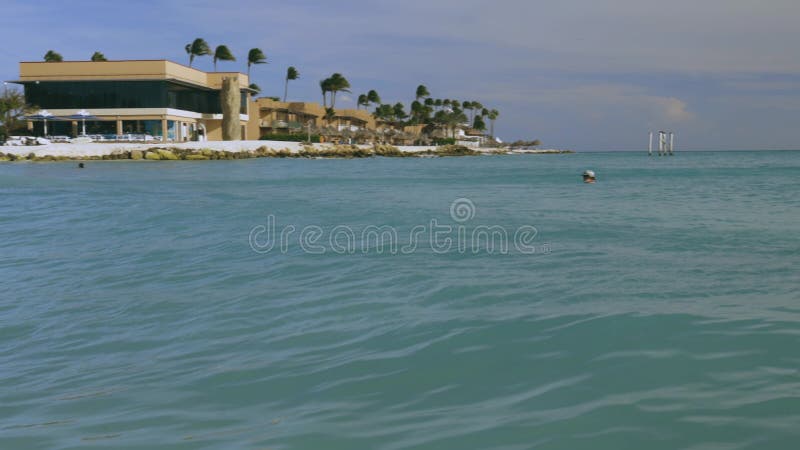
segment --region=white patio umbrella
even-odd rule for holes
[[[81,135],[84,136],[86,135],[86,130],[85,123],[87,119],[92,120],[97,119],[92,114],[84,109],[83,109],[74,114],[68,117],[70,119],[74,119],[81,120],[82,124],[82,131]]]
[[[44,136],[46,137],[48,133],[47,128],[47,120],[53,117],[53,114],[46,110],[41,110],[36,114],[24,117],[28,120],[42,120],[44,124]]]

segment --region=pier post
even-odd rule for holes
[[[675,133],[671,132],[669,134],[669,152],[670,156],[673,156],[674,154],[674,146],[673,148],[674,142],[674,134]]]

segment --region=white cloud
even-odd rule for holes
[[[666,120],[672,122],[684,122],[693,119],[695,114],[687,110],[687,103],[681,100],[673,97],[666,98],[662,97],[656,97],[651,99],[657,104]]]

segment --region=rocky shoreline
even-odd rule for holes
[[[490,154],[507,154],[514,153],[503,149],[481,151],[458,145],[448,145],[411,151],[401,149],[391,145],[377,144],[372,146],[342,145],[317,146],[311,145],[302,145],[277,149],[271,148],[265,145],[254,149],[232,150],[170,146],[158,146],[141,149],[115,149],[105,154],[79,155],[52,155],[31,152],[27,154],[15,153],[0,153],[0,161],[31,161],[38,162],[71,161],[125,160],[156,161],[196,161],[265,158],[355,158],[384,157],[426,157],[471,156]],[[554,151],[540,151],[540,153],[571,153],[571,151]]]

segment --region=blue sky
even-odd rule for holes
[[[282,95],[285,70],[290,64],[298,68],[302,77],[289,85],[291,100],[322,101],[317,81],[339,71],[351,81],[354,96],[375,88],[386,102],[411,102],[417,84],[426,84],[434,97],[477,101],[500,111],[495,133],[505,140],[540,138],[546,147],[582,150],[633,150],[645,148],[648,130],[675,129],[678,149],[775,149],[800,148],[796,131],[800,114],[800,3],[796,0],[570,0],[553,1],[521,0],[408,0],[404,1],[362,0],[336,2],[297,0],[290,2],[240,0],[235,2],[148,0],[129,2],[106,0],[38,1],[2,0],[3,26],[0,31],[0,77],[7,81],[18,78],[18,61],[39,60],[49,48],[57,51],[69,60],[87,59],[97,49],[111,59],[167,59],[188,63],[183,47],[196,37],[204,37],[212,46],[226,44],[240,61],[219,63],[219,70],[245,70],[246,52],[254,46],[264,50],[270,63],[253,68],[253,79],[267,95]],[[211,71],[212,58],[200,58],[194,66]],[[337,97],[337,107],[354,107],[352,97]]]

